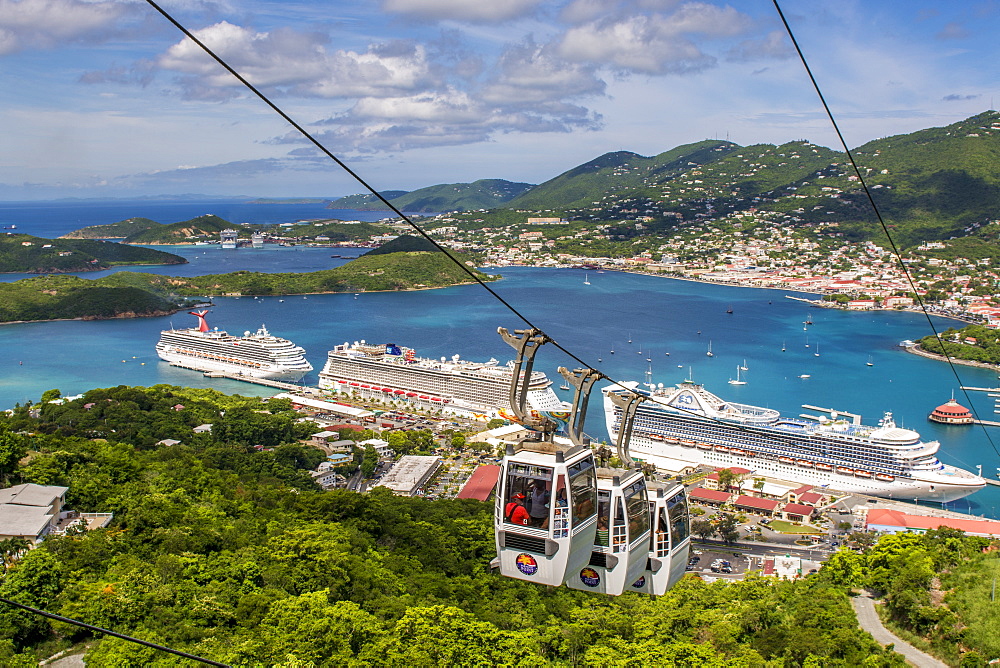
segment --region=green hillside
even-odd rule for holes
[[[384,194],[398,210],[406,212],[423,212],[463,211],[496,208],[517,197],[533,186],[526,183],[516,183],[500,179],[482,179],[471,183],[458,183],[434,185],[393,197],[389,197],[389,193],[395,191],[388,191]],[[342,198],[330,204],[330,208],[355,208],[361,210],[388,210],[390,209],[370,195],[355,195],[348,198]],[[344,205],[344,201],[353,202],[355,206],[348,207]]]
[[[363,256],[335,269],[306,273],[284,273],[268,274],[245,271],[188,278],[122,271],[94,280],[65,276],[25,279],[0,285],[0,322],[76,318],[90,319],[160,314],[181,308],[189,297],[202,297],[206,295],[280,295],[425,289],[469,283],[475,280],[443,252],[396,252],[383,255]],[[484,281],[492,279],[473,268],[473,262],[456,255],[470,271]]]
[[[401,235],[395,239],[365,253],[364,256],[382,255],[399,252],[412,252],[416,251],[437,252],[438,250],[434,244],[424,238],[410,235]]]
[[[375,195],[369,194],[356,194],[339,198],[328,203],[327,208],[336,209],[377,210],[388,210]],[[400,190],[387,190],[382,192],[382,195],[389,200],[405,195],[410,191]]]
[[[690,168],[720,157],[737,146],[728,142],[708,140],[681,146],[648,158],[628,151],[608,153],[572,169],[539,185],[508,203],[508,208],[564,210],[578,208],[589,208],[606,204],[621,196],[640,194],[641,188],[672,178]]]
[[[192,243],[197,240],[216,239],[222,230],[236,227],[232,223],[212,214],[207,214],[188,220],[139,231],[126,237],[123,243],[134,244],[175,244]],[[243,236],[248,236],[250,232],[246,232]]]
[[[162,315],[175,311],[178,305],[142,287],[107,285],[102,279],[92,280],[68,276],[48,276],[26,279],[10,283],[0,283],[0,322],[29,321],[79,318],[87,320]]]
[[[60,237],[64,239],[122,239],[146,230],[158,228],[162,224],[147,218],[136,217],[110,224],[90,226],[76,230]]]
[[[113,266],[131,265],[178,264],[188,263],[186,259],[176,255],[153,249],[133,247],[117,243],[83,239],[46,239],[23,234],[0,235],[0,273],[61,273],[103,270]]]

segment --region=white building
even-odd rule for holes
[[[441,458],[436,456],[427,456],[405,455],[384,475],[381,481],[376,487],[386,487],[396,494],[404,496],[413,496],[433,475],[441,465]]]

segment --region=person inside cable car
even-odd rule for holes
[[[505,520],[510,523],[517,525],[529,526],[531,522],[531,517],[524,505],[525,495],[521,493],[515,493],[505,509]]]
[[[543,481],[536,480],[533,484],[531,489],[529,514],[533,525],[546,529],[548,525],[549,511],[549,493]]]

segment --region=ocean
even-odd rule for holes
[[[898,424],[941,442],[940,459],[994,478],[1000,463],[1000,430],[976,426],[945,426],[926,421],[926,414],[952,397],[975,408],[981,418],[993,419],[993,399],[984,392],[971,392],[968,400],[958,386],[995,387],[1000,384],[995,370],[950,365],[907,353],[896,344],[930,333],[926,319],[920,314],[896,312],[848,312],[813,308],[786,298],[784,291],[733,287],[608,271],[509,267],[486,270],[504,276],[491,287],[557,342],[613,379],[676,383],[689,376],[723,398],[777,409],[788,416],[806,412],[803,403],[859,414],[873,425],[889,410]],[[496,327],[521,328],[525,325],[478,285],[423,291],[256,298],[216,298],[208,323],[237,334],[266,324],[271,331],[304,347],[315,370],[304,381],[314,385],[329,347],[347,341],[391,342],[414,347],[422,357],[459,356],[473,360],[510,360],[513,351],[496,335]],[[84,321],[0,325],[0,408],[35,400],[50,387],[71,395],[95,387],[164,383],[215,388],[224,391],[263,396],[271,390],[235,381],[206,379],[200,373],[171,367],[157,359],[153,349],[162,328],[192,326],[194,318],[182,312],[168,317],[88,322]],[[344,263],[330,254],[348,254],[339,249],[278,248],[223,250],[217,247],[168,247],[193,261],[180,267],[146,267],[141,270],[180,276],[231,270],[235,267],[268,271],[308,271]],[[0,206],[4,220],[15,219],[19,230],[40,236],[57,236],[73,229],[64,205],[26,203]],[[182,210],[179,203],[107,203],[110,218],[96,220],[87,212],[88,224],[102,224],[138,215],[168,223],[167,212]],[[991,487],[949,505],[956,510],[1000,518],[1000,487]],[[314,217],[307,205],[227,205],[234,222],[271,206],[280,207],[289,221]],[[535,366],[558,381],[557,366],[579,366],[552,346],[545,346]],[[585,429],[599,439],[607,438],[600,401],[593,401]],[[201,202],[187,204],[179,220],[203,213],[223,214]],[[744,385],[728,385],[745,360]],[[938,330],[957,323],[937,318]]]

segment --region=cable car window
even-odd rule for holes
[[[596,476],[593,461],[589,459],[585,459],[569,467],[570,483],[570,498],[573,524],[576,526],[593,517],[596,511]]]
[[[549,515],[547,507],[553,474],[553,468],[520,463],[511,463],[508,467],[508,473],[505,486],[505,498],[504,521],[515,525],[547,528]]]
[[[566,484],[566,479],[564,475],[559,475],[557,478],[556,491],[553,511],[553,538],[565,538],[569,536],[569,512]]]
[[[625,507],[621,498],[619,498],[616,505],[611,535],[612,548],[613,552],[618,552],[626,548],[627,543],[626,526],[626,518]]]
[[[609,530],[611,509],[610,496],[610,492],[598,490],[597,523],[597,530],[595,540],[595,545],[608,547],[610,534]]]
[[[637,539],[649,529],[649,506],[646,498],[645,485],[640,482],[634,484],[626,491],[627,495],[626,502],[628,512],[629,534],[629,542],[633,541]]]
[[[688,503],[684,492],[680,492],[667,501],[667,507],[670,524],[670,534],[672,543],[672,547],[677,545],[688,537],[690,532],[689,521]]]

